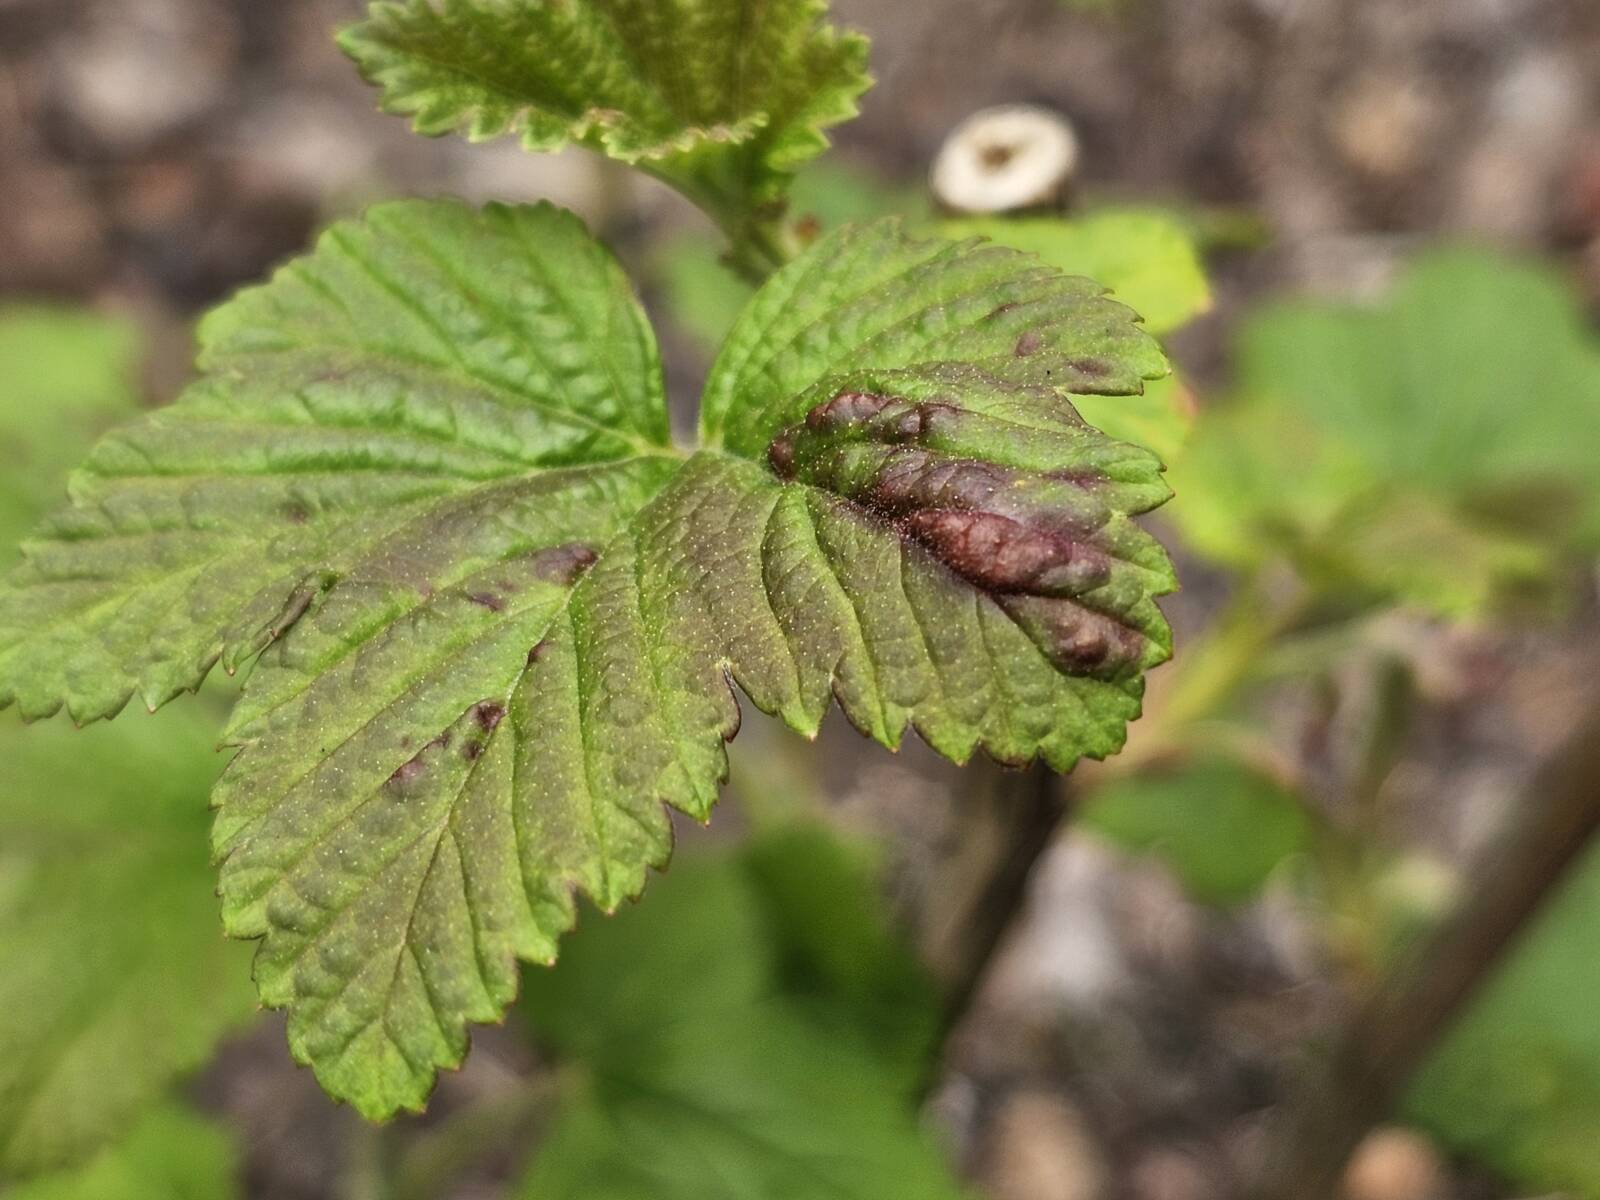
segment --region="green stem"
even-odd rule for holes
[[[692,202],[720,228],[729,242],[727,265],[756,287],[798,255],[805,246],[794,227],[786,218],[787,202],[758,203],[751,195],[746,181],[732,173],[713,174],[706,172],[687,174],[675,172],[669,166],[658,168],[641,163],[641,169],[668,184]]]

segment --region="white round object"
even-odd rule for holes
[[[1037,106],[1009,105],[981,110],[962,121],[948,136],[933,165],[930,179],[933,192],[940,205],[958,213],[989,214],[1016,211],[1059,203],[1078,165],[1080,151],[1077,136],[1064,116]]]

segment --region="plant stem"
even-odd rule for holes
[[[1336,1195],[1344,1164],[1365,1133],[1389,1114],[1431,1051],[1500,963],[1600,830],[1600,710],[1597,706],[1535,773],[1481,869],[1473,873],[1474,893],[1402,966],[1391,973],[1362,1004],[1327,1056],[1304,1082],[1283,1121],[1279,1151],[1256,1195],[1262,1200],[1319,1200]]]
[[[1037,763],[1023,771],[990,766],[988,786],[974,787],[972,800],[957,807],[959,826],[949,838],[954,852],[940,864],[939,893],[921,917],[917,937],[919,948],[944,996],[944,1029],[952,1029],[968,1006],[1004,934],[1023,907],[1031,871],[1050,844],[1067,810],[1066,780]]]
[[[756,287],[798,255],[804,246],[795,229],[785,220],[786,203],[757,204],[750,195],[747,181],[733,174],[684,174],[641,164],[641,168],[680,192],[714,222],[728,239],[727,265]]]
[[[385,1167],[387,1137],[385,1127],[359,1120],[352,1123],[348,1149],[348,1157],[345,1163],[339,1193],[343,1200],[390,1200]]]
[[[1025,905],[1027,880],[1067,813],[1070,782],[1038,764],[1022,772],[992,766],[988,786],[972,788],[980,798],[961,807],[951,858],[940,863],[940,897],[918,921],[917,945],[945,994],[945,1029],[953,1029],[972,999],[983,974],[1008,929]],[[1140,754],[1125,753],[1102,770],[1134,769],[1182,745],[1186,733],[1241,686],[1263,648],[1303,615],[1303,598],[1274,608],[1259,581],[1250,580],[1240,589],[1216,631],[1192,654],[1165,707],[1145,720],[1157,724],[1140,739]]]

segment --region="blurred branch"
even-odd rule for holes
[[[1336,1195],[1344,1164],[1365,1133],[1388,1116],[1427,1057],[1562,882],[1600,829],[1600,707],[1594,708],[1535,773],[1507,822],[1508,828],[1476,872],[1473,895],[1364,1001],[1331,1050],[1304,1082],[1284,1118],[1278,1152],[1257,1195],[1264,1200],[1318,1200]]]
[[[487,1097],[456,1114],[409,1146],[397,1162],[392,1191],[393,1200],[434,1200],[449,1193],[450,1186],[488,1155],[512,1154],[522,1160],[528,1157],[569,1078],[560,1070],[546,1070],[506,1092]]]
[[[939,864],[937,891],[919,918],[915,936],[919,951],[939,985],[944,998],[946,1031],[954,1027],[972,1000],[984,972],[1012,922],[1024,907],[1030,873],[1050,844],[1067,810],[1067,781],[1040,763],[1021,771],[976,763],[967,769],[976,772],[988,768],[986,786],[975,787],[970,802],[958,805],[958,827],[950,838],[951,854]]]

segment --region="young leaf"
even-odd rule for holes
[[[180,1200],[231,1200],[239,1195],[236,1154],[226,1133],[214,1124],[171,1104],[150,1110],[130,1136],[82,1167],[40,1177],[4,1193],[8,1200]]]
[[[1118,749],[1139,703],[1142,670],[1168,654],[1168,631],[1151,597],[1174,586],[1165,554],[1129,518],[1167,498],[1154,457],[1087,428],[1056,389],[1134,390],[1163,363],[1126,309],[1024,257],[995,247],[911,242],[890,223],[827,238],[758,295],[714,382],[711,406],[740,439],[684,459],[668,447],[655,343],[609,256],[554,210],[402,203],[333,229],[315,253],[217,313],[204,328],[206,376],[175,407],[107,440],[0,600],[0,689],[36,715],[65,702],[79,718],[111,714],[134,686],[152,704],[198,682],[211,662],[259,659],[227,735],[241,750],[216,790],[225,923],[236,936],[264,936],[255,976],[265,1002],[290,1008],[290,1044],[330,1091],[376,1117],[423,1103],[437,1069],[461,1061],[468,1021],[496,1020],[516,991],[516,959],[551,960],[580,890],[612,910],[669,856],[665,803],[703,820],[714,801],[739,713],[728,681],[801,732],[814,733],[835,693],[856,725],[891,746],[914,724],[940,752],[962,760],[980,746],[1011,762],[1042,756],[1056,768]]]
[[[1068,220],[1044,217],[959,219],[944,222],[940,230],[947,237],[986,236],[1003,245],[1033,253],[1061,272],[1090,277],[1110,288],[1115,298],[1137,310],[1152,333],[1164,336],[1210,309],[1213,300],[1194,236],[1177,218],[1155,209],[1106,208]],[[1083,418],[1113,437],[1148,447],[1169,463],[1179,457],[1193,424],[1193,402],[1174,376],[1152,382],[1141,397],[1078,396],[1073,400]]]
[[[1154,211],[1111,209],[1075,220],[994,218],[947,221],[939,227],[946,236],[981,236],[1034,255],[1064,274],[1086,276],[1111,289],[1116,299],[1139,311],[1148,328],[1159,335],[1180,326],[1210,307],[1210,293],[1192,236],[1174,219]],[[663,257],[664,284],[675,303],[675,318],[710,351],[720,346],[749,295],[749,289],[701,239],[684,238]],[[1178,458],[1193,423],[1193,399],[1173,376],[1147,380],[1143,395],[1075,394],[1071,401],[1087,422],[1114,438],[1147,447],[1167,462]],[[845,194],[813,207],[837,210],[871,206],[871,196],[857,197],[847,189],[864,187],[859,181],[845,181]],[[800,183],[821,186],[815,171],[802,178]],[[890,209],[889,196],[877,196],[880,209]],[[805,187],[796,189],[797,208],[808,193]]]
[[[857,98],[868,87],[866,40],[823,24],[827,6],[820,0],[752,4],[737,0],[382,0],[371,5],[369,18],[344,32],[340,42],[367,79],[383,89],[386,110],[408,117],[421,134],[463,133],[475,141],[516,135],[529,150],[551,151],[573,142],[643,166],[683,190],[726,223],[738,223],[782,196],[794,171],[827,147],[823,130],[855,115]]]
[[[888,232],[894,227],[879,224],[858,235],[835,239],[838,248],[830,257],[811,256],[830,271],[787,272],[788,288],[769,287],[730,335],[708,385],[702,419],[708,437],[748,453],[772,424],[762,405],[798,396],[800,386],[841,367],[849,355],[861,365],[892,367],[924,359],[927,345],[951,337],[950,350],[939,356],[978,363],[1003,378],[1071,393],[1075,403],[1091,404],[1096,425],[1129,440],[1145,441],[1153,420],[1160,449],[1169,451],[1182,439],[1183,405],[1156,344],[1118,315],[1127,311],[1104,298],[1100,283],[1063,277],[1058,264],[1033,260],[1031,272],[1020,268],[1028,260],[997,245],[980,248],[973,242],[913,242]],[[878,304],[884,291],[894,291],[898,306]],[[1007,282],[991,289],[989,272],[1000,272]],[[738,413],[724,416],[735,394],[741,398]],[[946,313],[934,301],[949,303]]]
[[[873,882],[838,843],[820,830],[801,828],[761,840],[741,854],[684,862],[661,885],[650,906],[580,931],[553,972],[530,972],[523,1007],[544,1041],[581,1071],[578,1087],[537,1152],[520,1194],[542,1200],[661,1200],[782,1196],[798,1200],[908,1196],[953,1199],[961,1193],[916,1122],[912,1093],[938,1012],[936,994],[905,948],[882,934]],[[813,864],[796,854],[815,854],[820,874],[803,893],[784,882]],[[836,888],[853,902],[816,909],[818,888]],[[870,946],[886,956],[868,959],[857,953]],[[914,1048],[906,1033],[924,1035]]]
[[[731,267],[715,234],[693,228],[666,239],[652,259],[654,282],[662,290],[673,325],[691,338],[708,358],[714,355],[753,294],[754,284]],[[813,222],[823,229],[899,215],[913,225],[926,225],[929,202],[924,186],[891,185],[865,172],[845,166],[828,156],[807,167],[795,178],[790,194],[790,208],[796,219]]]

